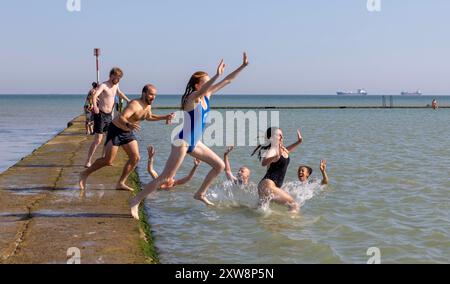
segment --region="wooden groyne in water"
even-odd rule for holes
[[[87,152],[93,137],[85,135],[84,124],[84,116],[79,116],[69,123],[66,129],[0,175],[0,263],[158,263],[157,255],[153,245],[149,228],[145,220],[138,222],[131,217],[128,204],[131,193],[115,190],[115,186],[126,160],[126,154],[120,149],[114,166],[101,169],[89,178],[86,198],[79,197],[78,181],[79,173],[83,170]],[[139,179],[135,171],[128,180],[128,184],[138,190],[139,186]],[[95,154],[100,155],[102,151],[100,147]]]

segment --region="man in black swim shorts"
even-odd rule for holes
[[[138,131],[141,129],[139,122],[144,120],[153,121],[165,120],[167,124],[174,118],[174,112],[163,116],[152,114],[151,105],[156,96],[156,89],[152,84],[148,84],[143,87],[141,98],[130,102],[122,114],[116,117],[111,123],[109,128],[105,145],[105,157],[99,158],[87,169],[80,174],[79,184],[81,191],[81,196],[85,195],[86,182],[89,175],[98,170],[106,166],[112,166],[118,151],[118,147],[122,147],[127,154],[129,159],[125,165],[121,176],[117,184],[116,189],[121,190],[133,191],[133,189],[125,184],[128,177],[137,165],[140,159],[139,150],[134,131]]]

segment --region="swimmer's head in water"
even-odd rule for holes
[[[249,179],[251,173],[250,169],[244,166],[239,169],[237,174],[237,178],[241,180],[248,180],[248,177]]]
[[[147,104],[151,105],[151,104],[155,98],[157,93],[156,87],[155,86],[151,84],[148,84],[144,86],[142,90],[142,98]]]
[[[110,77],[111,82],[114,84],[118,84],[123,76],[123,71],[119,68],[117,67],[113,67],[115,68],[112,68],[109,75]]]
[[[181,109],[183,110],[186,102],[189,95],[195,91],[198,91],[203,85],[205,83],[210,79],[207,72],[202,71],[196,71],[191,77],[186,87],[185,93],[182,97],[181,102]]]
[[[300,165],[298,169],[297,175],[298,173],[298,179],[301,181],[306,181],[312,173],[313,171],[311,167],[304,165]]]

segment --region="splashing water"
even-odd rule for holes
[[[270,214],[272,212],[270,208],[270,202],[272,198],[261,200],[258,194],[258,189],[256,184],[252,183],[248,185],[237,185],[230,181],[224,181],[211,188],[208,194],[208,198],[219,206],[222,207],[242,207],[242,206],[254,209],[258,212],[264,215]],[[288,182],[283,185],[282,189],[291,195],[302,208],[306,201],[321,193],[324,190],[325,186],[321,185],[320,180],[314,179],[307,183],[303,183],[299,181]]]

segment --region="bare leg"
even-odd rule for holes
[[[80,175],[79,184],[82,195],[84,195],[84,191],[86,188],[86,182],[89,175],[98,170],[106,166],[111,166],[117,154],[118,148],[118,147],[113,145],[111,140],[109,142],[105,148],[106,148],[106,156],[98,159],[93,163],[91,167],[88,168],[84,171],[80,173]]]
[[[93,141],[90,147],[88,152],[88,156],[85,165],[86,168],[90,167],[91,165],[92,158],[97,148],[102,142],[104,135],[105,134],[102,134],[96,133]],[[104,155],[101,156],[104,157]]]
[[[206,198],[206,193],[209,187],[216,177],[224,171],[225,165],[222,159],[215,153],[209,148],[201,142],[198,142],[194,150],[190,154],[194,157],[210,165],[212,168],[205,178],[202,184],[196,193],[195,192],[194,198],[203,202],[209,206],[215,205]]]
[[[136,140],[122,146],[124,150],[127,154],[129,158],[123,169],[122,175],[121,176],[117,184],[116,189],[119,190],[133,191],[133,188],[130,187],[126,185],[126,182],[129,176],[133,170],[134,170],[138,163],[140,159],[138,144]]]
[[[272,198],[270,200],[282,205],[286,205],[289,209],[289,212],[296,213],[299,211],[299,206],[297,202],[287,193],[280,188],[277,187],[273,181],[266,179],[261,181],[258,187],[258,190],[261,200],[268,200],[269,196]]]
[[[155,179],[149,183],[130,201],[131,211],[132,216],[136,219],[139,219],[138,211],[139,205],[146,197],[160,187],[161,184],[166,181],[167,178],[175,176],[177,171],[181,165],[186,155],[187,145],[183,146],[178,146],[172,145],[171,152],[164,169],[162,173]]]

